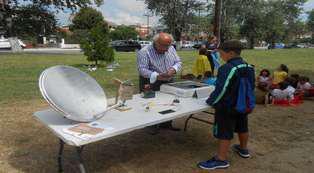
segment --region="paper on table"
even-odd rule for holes
[[[97,122],[93,122],[91,123],[82,123],[74,125],[73,126],[62,129],[63,132],[78,138],[82,140],[88,140],[102,135],[114,129],[115,128],[109,127],[103,127]]]

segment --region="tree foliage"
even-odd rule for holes
[[[84,55],[87,56],[87,60],[94,62],[97,67],[99,61],[111,62],[114,61],[114,51],[109,45],[110,40],[109,35],[109,29],[107,23],[103,19],[102,14],[96,10],[92,8],[82,8],[75,16],[73,20],[73,24],[70,29],[77,35],[80,41],[80,45],[84,52]]]
[[[54,34],[56,30],[56,26],[57,22],[53,13],[46,8],[42,6],[36,5],[27,5],[13,8],[5,12],[7,13],[2,13],[2,19],[0,25],[7,31],[6,35],[9,35],[27,38],[32,37],[36,37],[40,35],[47,35]]]
[[[247,38],[249,42],[251,49],[256,42],[263,40],[273,44],[277,41],[281,41],[285,40],[289,41],[293,39],[296,33],[297,28],[300,28],[300,22],[299,18],[298,18],[302,11],[302,7],[306,0],[278,0],[274,1],[258,0],[223,0],[222,19],[222,41],[227,39],[239,37],[238,32],[239,30],[240,36]]]
[[[161,22],[165,24],[168,28],[168,32],[169,32],[174,36],[175,40],[180,40],[182,33],[182,32],[189,22],[189,18],[190,19],[197,13],[199,8],[200,8],[205,4],[197,0],[157,0],[159,1],[153,0],[145,0],[146,5],[147,3],[147,8],[152,12],[156,14],[161,16]]]
[[[309,14],[308,18],[307,23],[309,29],[312,33],[312,40],[314,40],[314,9],[312,10],[307,14]]]
[[[96,67],[97,66],[99,61],[111,62],[114,61],[114,53],[113,49],[109,46],[109,39],[108,26],[105,24],[98,24],[98,25],[92,28],[88,34],[87,38],[82,39],[82,41],[80,45],[84,52],[84,55],[87,56],[87,60],[95,62]]]
[[[75,14],[75,16],[72,21],[72,26],[71,24],[70,29],[71,31],[78,30],[88,30],[92,28],[98,24],[104,22],[104,17],[103,19],[102,13],[90,7],[81,8],[79,12]]]
[[[8,0],[8,4],[6,7],[6,9],[11,9],[9,8],[23,6],[24,3],[27,2],[31,4],[35,4],[40,6],[47,7],[52,6],[60,10],[63,10],[67,8],[71,9],[73,11],[79,8],[82,8],[95,4],[98,6],[99,6],[104,3],[102,2],[105,0],[26,0],[22,1],[16,0]]]
[[[138,34],[134,27],[127,26],[121,25],[123,26],[119,26],[114,30],[110,32],[110,38],[113,40],[127,40],[131,39],[135,40],[136,39]]]

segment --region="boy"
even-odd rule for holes
[[[245,93],[254,96],[254,89],[255,79],[254,68],[246,63],[240,56],[242,48],[241,41],[233,40],[222,43],[218,49],[222,59],[227,63],[218,69],[218,72],[216,84],[216,88],[207,100],[207,104],[213,106],[215,110],[215,121],[213,129],[214,136],[219,139],[219,148],[216,156],[209,160],[198,163],[198,167],[209,170],[228,168],[230,163],[227,160],[227,153],[231,143],[231,139],[233,139],[233,133],[237,131],[240,143],[241,144],[232,146],[232,149],[244,158],[249,158],[250,156],[247,145],[249,135],[248,132],[248,118],[247,116],[250,111],[240,112],[234,107],[238,106],[239,100],[238,98],[240,89],[243,89],[242,84],[243,81],[242,74],[244,74],[246,83],[245,86],[249,86],[250,90],[245,91]],[[241,106],[246,106],[246,95],[241,103],[245,103]],[[239,99],[244,98],[240,96]]]

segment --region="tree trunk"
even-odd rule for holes
[[[251,37],[249,43],[249,49],[254,49],[255,41],[254,37]]]

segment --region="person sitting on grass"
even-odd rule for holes
[[[272,79],[271,79],[269,70],[265,69],[261,70],[261,71],[258,77],[257,78],[257,87],[263,91],[268,91],[270,88],[272,81]]]
[[[284,81],[288,76],[288,71],[289,71],[287,66],[283,64],[282,64],[276,69],[278,70],[274,71],[273,78],[272,87],[273,89],[276,88],[280,87],[278,85],[279,83]]]
[[[198,167],[208,170],[219,169],[224,169],[230,167],[227,157],[229,147],[233,138],[233,133],[237,132],[239,137],[240,145],[236,144],[232,146],[232,149],[244,158],[249,158],[250,154],[247,145],[249,136],[248,131],[248,112],[238,112],[238,102],[245,104],[239,106],[242,106],[246,108],[247,95],[254,96],[255,77],[254,68],[246,63],[240,56],[242,48],[241,42],[237,40],[231,40],[225,42],[219,46],[218,50],[222,58],[226,63],[219,68],[217,78],[215,90],[211,93],[210,97],[205,101],[215,109],[215,120],[213,128],[213,134],[219,141],[219,145],[217,155],[213,157],[209,160],[198,163]],[[245,96],[239,94],[246,86]]]
[[[209,71],[210,72],[211,72],[211,68],[210,64],[206,55],[207,51],[207,49],[205,48],[200,48],[199,50],[199,54],[194,64],[193,69],[193,75],[199,80],[203,79],[205,72]]]
[[[294,96],[296,89],[292,87],[290,83],[286,80],[284,81],[279,83],[279,88],[277,89],[272,90],[271,93],[272,99],[279,100],[283,100],[287,99],[290,100],[294,99]]]
[[[298,74],[292,74],[291,73],[290,78],[293,79],[290,83],[292,87],[293,86],[294,88],[298,88],[297,87],[299,81],[300,75]]]
[[[301,94],[306,97],[310,96],[310,91],[313,87],[309,81],[309,78],[305,76],[301,76],[299,79],[299,81],[297,85],[297,92]]]

